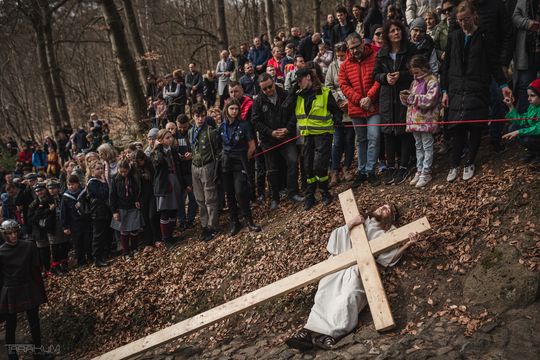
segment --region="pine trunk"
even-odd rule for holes
[[[225,7],[224,0],[215,0],[215,5],[217,13],[217,18],[216,16],[217,21],[216,23],[217,27],[218,39],[218,45],[220,50],[228,48],[228,38],[226,22]]]
[[[111,46],[120,74],[121,79],[126,96],[129,110],[131,116],[136,122],[140,131],[145,130],[144,119],[146,110],[143,92],[140,84],[138,80],[138,75],[134,61],[129,49],[128,43],[124,31],[124,27],[119,13],[115,5],[113,0],[100,0],[99,3],[108,28],[108,33]]]
[[[143,87],[146,83],[149,72],[148,66],[146,61],[144,58],[145,54],[145,50],[144,46],[139,29],[137,18],[133,8],[132,1],[130,0],[122,0],[124,11],[129,30],[128,34],[129,33],[134,50],[135,48],[137,68],[139,75],[140,80]]]
[[[321,0],[313,0],[313,31],[315,32],[319,31],[319,30],[321,26]]]

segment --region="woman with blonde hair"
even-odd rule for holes
[[[104,162],[105,166],[105,171],[104,173],[105,179],[110,186],[112,179],[116,174],[117,172],[117,162],[118,154],[114,147],[108,143],[103,143],[98,147],[97,151],[100,159]]]

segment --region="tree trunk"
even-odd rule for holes
[[[320,31],[321,25],[321,0],[313,0],[313,31],[316,32]]]
[[[228,39],[226,22],[225,9],[225,5],[224,0],[215,0],[215,4],[217,15],[217,19],[216,26],[217,24],[218,42],[219,50],[226,49],[228,48]]]
[[[48,6],[46,3],[41,6],[47,6],[47,8],[41,8],[43,17],[42,21],[45,43],[46,56],[50,71],[50,75],[53,88],[53,92],[58,111],[61,121],[62,127],[71,127],[71,124],[69,112],[67,108],[66,99],[60,74],[60,69],[56,57],[53,41],[52,27],[51,20],[51,15],[49,11]]]
[[[136,58],[137,68],[142,86],[145,86],[149,72],[146,60],[144,58],[145,54],[145,50],[144,46],[139,29],[137,18],[133,8],[132,1],[130,0],[122,0],[125,15],[129,30],[129,34],[136,54]]]
[[[284,19],[284,25],[286,32],[289,32],[292,26],[293,18],[292,8],[290,0],[282,0],[281,3]]]
[[[47,61],[47,54],[45,42],[46,42],[44,34],[41,28],[37,27],[35,29],[36,36],[37,54],[40,67],[40,71],[43,89],[49,118],[52,123],[55,130],[59,130],[62,129],[62,123],[55,99],[53,85],[49,65]]]
[[[271,44],[272,44],[273,40],[273,36],[275,35],[275,28],[274,13],[274,9],[273,0],[265,0],[265,4],[266,20],[268,39]]]
[[[107,25],[109,38],[112,50],[117,63],[121,79],[126,95],[129,111],[131,116],[137,123],[140,131],[144,130],[145,127],[143,122],[145,117],[146,109],[143,92],[140,84],[138,80],[138,75],[134,61],[129,49],[128,43],[125,35],[122,20],[113,0],[99,0],[101,9]]]
[[[259,24],[260,26],[259,17],[259,10],[257,0],[253,0],[251,1],[252,7],[252,13],[253,29],[253,33],[254,37],[260,35]]]

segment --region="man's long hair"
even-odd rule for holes
[[[400,215],[397,207],[393,202],[389,202],[385,204],[389,204],[391,211],[391,216],[388,218],[384,218],[377,214],[375,214],[375,210],[381,206],[377,206],[373,207],[365,213],[365,218],[369,217],[374,219],[381,224],[381,226],[385,231],[389,229],[392,225],[396,225],[398,223]]]

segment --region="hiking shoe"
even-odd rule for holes
[[[366,181],[368,177],[367,176],[367,175],[362,173],[358,173],[358,174],[352,185],[352,188],[357,188],[362,185],[362,183]]]
[[[371,172],[367,174],[367,182],[368,182],[370,186],[375,187],[380,185],[381,183],[381,182],[379,178],[374,172]]]
[[[394,184],[397,185],[398,185],[404,182],[406,179],[409,173],[409,171],[408,169],[404,167],[401,167],[395,171],[394,180]]]
[[[322,194],[322,198],[321,201],[324,206],[327,206],[331,204],[333,198],[329,192],[326,192]]]
[[[452,182],[456,180],[458,175],[458,169],[456,166],[455,168],[451,168],[447,176],[447,179],[445,179],[449,182]]]
[[[420,171],[419,173],[418,170],[415,174],[414,178],[410,181],[410,185],[415,185],[417,184],[419,180],[421,175],[422,175]]]
[[[235,221],[233,220],[230,225],[229,234],[230,236],[234,236],[239,233],[242,227],[242,224],[238,221],[237,220]]]
[[[418,188],[420,188],[426,186],[432,179],[432,178],[431,174],[427,173],[429,174],[424,174],[420,175],[418,180],[415,186]]]
[[[463,172],[463,176],[461,177],[466,181],[470,179],[474,176],[475,168],[475,167],[472,163],[471,165],[465,166]]]
[[[304,201],[305,200],[304,197],[301,196],[297,194],[293,194],[295,195],[289,196],[289,200],[292,202],[299,203]]]
[[[390,185],[393,184],[395,180],[394,175],[395,177],[396,170],[392,167],[387,167],[387,171],[386,169],[383,179],[383,183],[386,185]]]
[[[315,199],[312,197],[306,197],[304,201],[304,210],[307,211],[311,209],[315,204]]]

